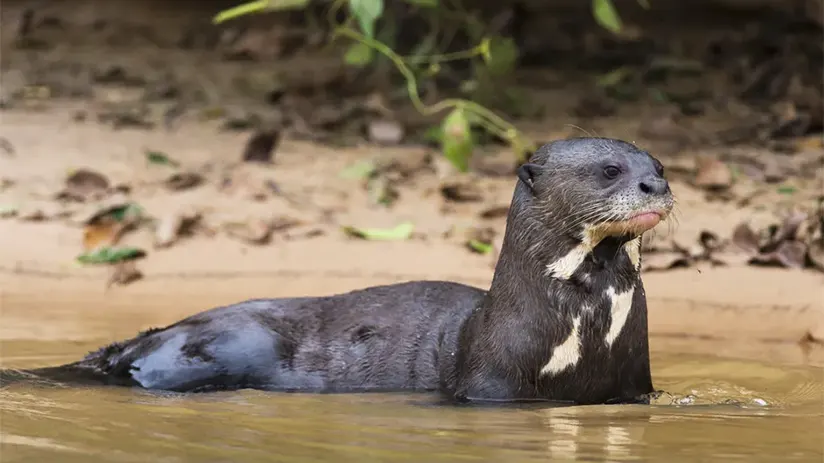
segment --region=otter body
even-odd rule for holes
[[[270,390],[345,392],[437,389],[440,376],[453,376],[458,333],[463,322],[484,296],[485,291],[456,283],[421,281],[374,287],[326,297],[313,297],[251,300],[198,313],[165,328],[146,331],[129,340],[107,346],[70,365],[39,370],[41,375],[54,376],[64,370],[66,379],[81,373],[88,383],[104,382],[109,384],[184,392],[250,388]]]
[[[660,162],[634,145],[614,139],[583,138],[553,142],[539,149],[527,165],[520,166],[499,261],[489,290],[443,281],[408,282],[368,288],[331,296],[252,300],[199,313],[163,329],[149,330],[130,340],[109,345],[72,364],[29,371],[35,375],[64,381],[128,386],[185,392],[243,388],[316,392],[419,391],[437,390],[454,400],[550,400],[584,404],[643,401],[653,390],[649,362],[645,293],[640,277],[640,235],[668,216],[674,202]]]

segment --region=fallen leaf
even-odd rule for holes
[[[490,253],[493,249],[492,243],[487,243],[476,240],[468,240],[467,243],[468,248],[474,252],[481,254],[486,254]]]
[[[138,269],[135,260],[119,261],[111,267],[109,276],[106,282],[106,289],[109,289],[111,286],[116,285],[124,286],[134,282],[143,278],[142,272]]]
[[[499,205],[488,208],[484,210],[479,214],[481,218],[486,219],[491,219],[503,217],[507,217],[509,210],[509,205]]]
[[[274,150],[280,138],[280,133],[276,130],[269,130],[267,131],[261,131],[256,133],[251,136],[246,145],[242,154],[242,160],[246,162],[252,162],[271,163],[274,155]]]
[[[475,183],[471,183],[467,181],[454,181],[441,186],[441,194],[448,200],[459,202],[471,202],[483,200],[483,195],[479,186]]]
[[[705,257],[708,251],[702,246],[700,242],[692,245],[685,245],[677,240],[673,239],[672,242],[672,246],[674,250],[691,259],[701,259]]]
[[[385,176],[379,176],[368,179],[367,186],[367,190],[370,198],[373,203],[388,206],[395,202],[399,196],[397,189],[393,186],[393,182],[390,182]]]
[[[482,254],[486,254],[492,251],[493,247],[492,243],[496,236],[496,230],[492,227],[482,227],[480,228],[474,227],[467,230],[467,239],[466,244],[471,250]]]
[[[688,267],[692,261],[683,254],[678,252],[655,252],[653,253],[644,254],[642,261],[642,270],[646,272],[667,270],[680,267]]]
[[[197,224],[201,217],[200,213],[194,212],[183,213],[176,211],[161,218],[156,225],[154,243],[155,247],[160,248],[168,247],[175,242],[182,236],[186,234]]]
[[[85,264],[110,264],[123,261],[138,259],[146,256],[146,252],[138,248],[128,247],[119,248],[115,247],[103,247],[94,251],[82,254],[77,257],[78,262]]]
[[[728,166],[719,160],[708,156],[700,155],[696,157],[696,174],[694,179],[694,183],[697,187],[709,190],[724,190],[730,187],[733,182],[733,176],[731,171]]]
[[[760,248],[760,239],[757,233],[752,229],[748,223],[744,222],[735,227],[732,234],[732,243],[740,249],[752,255],[757,254]]]
[[[802,211],[794,211],[784,219],[773,237],[773,241],[777,243],[778,242],[786,240],[792,240],[796,238],[799,228],[804,222],[808,218],[808,214]]]
[[[7,218],[16,216],[18,212],[18,207],[13,205],[0,205],[0,218]]]
[[[704,230],[700,233],[699,237],[699,241],[707,254],[718,249],[723,245],[719,237],[713,232]]]
[[[803,267],[805,262],[806,246],[802,243],[795,241],[783,241],[774,251],[766,253],[762,253],[753,257],[750,262],[765,265],[780,265],[787,268],[799,269]]]
[[[404,222],[391,229],[359,228],[351,226],[345,226],[341,228],[347,235],[368,240],[379,241],[408,240],[414,231],[414,224],[410,222]]]
[[[58,198],[79,201],[85,201],[99,198],[107,194],[110,186],[110,182],[106,177],[99,173],[88,169],[77,169],[66,178],[64,189],[58,193]]]
[[[408,178],[431,167],[431,154],[426,150],[419,150],[405,151],[392,156],[388,161],[383,169],[388,173],[393,173],[402,178]]]
[[[60,203],[51,202],[46,202],[24,203],[17,211],[17,219],[24,221],[31,221],[36,222],[56,219],[69,214],[69,212],[62,207]]]
[[[179,167],[180,163],[172,159],[166,154],[162,152],[158,151],[147,150],[145,153],[147,161],[151,164],[162,165],[174,167]]]
[[[364,179],[373,175],[377,170],[377,164],[372,160],[360,160],[348,166],[341,171],[339,175],[343,178],[354,179]]]
[[[404,129],[398,122],[390,120],[376,120],[368,122],[367,133],[370,140],[375,143],[385,145],[397,145],[403,140],[404,134]]]
[[[266,244],[270,241],[272,233],[272,223],[268,221],[260,219],[244,222],[230,222],[223,225],[224,231],[230,236],[241,240],[247,243],[257,245],[262,245]]]
[[[747,264],[752,257],[752,254],[742,252],[726,251],[715,252],[710,255],[708,259],[713,265],[732,266],[743,266]]]
[[[196,172],[182,172],[171,175],[165,182],[165,186],[172,191],[180,191],[193,188],[203,183],[204,177]]]
[[[798,192],[798,190],[795,186],[789,185],[786,185],[776,188],[776,192],[780,194],[787,195],[792,195]]]
[[[142,209],[134,203],[125,203],[101,209],[84,220],[83,247],[88,252],[101,248],[115,245],[123,234],[139,223],[142,218]]]

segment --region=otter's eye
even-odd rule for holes
[[[610,165],[611,166],[608,166],[604,169],[604,173],[605,177],[609,179],[613,179],[617,177],[621,172],[621,171],[618,167]]]

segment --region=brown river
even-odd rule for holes
[[[504,462],[549,461],[824,461],[824,370],[819,367],[762,363],[681,352],[652,341],[654,385],[668,392],[651,406],[523,407],[456,407],[440,404],[434,396],[386,394],[348,395],[281,394],[250,391],[193,395],[162,395],[127,389],[103,388],[74,388],[13,384],[0,390],[0,462],[378,462],[481,461]],[[166,323],[194,310],[192,303],[182,307],[134,300],[103,308],[77,302],[75,307],[45,303],[47,296],[2,299],[2,367],[31,367],[66,362],[114,339],[128,337],[149,325]]]

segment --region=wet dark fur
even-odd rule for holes
[[[104,384],[183,392],[246,388],[273,390],[332,392],[407,390],[412,391],[439,390],[449,398],[506,400],[519,399],[560,400],[583,404],[634,401],[653,391],[649,363],[645,298],[639,275],[622,246],[630,237],[609,237],[601,242],[569,281],[546,276],[546,265],[578,245],[580,228],[569,220],[584,198],[612,197],[648,177],[662,178],[655,170],[660,163],[626,142],[606,139],[573,139],[545,145],[520,172],[510,208],[503,248],[489,292],[449,281],[420,281],[373,287],[333,296],[252,300],[199,313],[165,328],[146,331],[132,339],[111,344],[72,364],[15,373],[20,376],[31,374],[69,383]],[[571,318],[586,302],[594,309],[582,322],[582,358],[577,366],[554,376],[539,376],[540,370],[571,330]],[[610,285],[621,291],[636,284],[632,310],[622,332],[610,350],[602,341],[611,321],[609,303],[604,291]],[[603,160],[618,156],[629,159],[626,185],[598,184]],[[573,173],[586,181],[570,181]],[[6,370],[4,383],[14,378]]]

